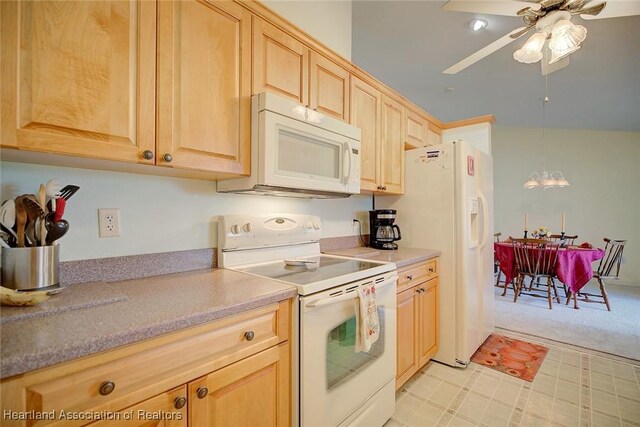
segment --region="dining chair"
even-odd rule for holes
[[[569,235],[565,234],[564,237],[560,234],[552,234],[549,236],[549,240],[555,243],[559,243],[563,246],[572,245],[574,245],[576,240],[578,239],[578,235]]]
[[[494,274],[496,274],[496,281],[495,286],[498,287],[502,287],[499,285],[500,281],[501,271],[499,267],[500,266],[499,262],[495,256],[495,250],[494,253]],[[500,242],[501,232],[499,232],[494,234],[494,239],[495,243],[499,243]]]
[[[611,311],[607,293],[603,279],[618,279],[619,275],[623,252],[627,240],[612,240],[608,238],[604,238],[605,246],[604,251],[605,253],[598,266],[597,270],[593,272],[593,277],[599,282],[600,294],[589,293],[582,291],[575,293],[570,293],[567,297],[567,306],[573,296],[574,308],[578,309],[577,304],[578,296],[581,296],[580,301],[597,303],[601,303],[606,305],[608,311]],[[588,298],[595,297],[603,300],[593,300]]]
[[[512,243],[514,250],[517,277],[515,282],[514,291],[514,302],[517,302],[518,297],[522,295],[527,295],[537,297],[546,297],[532,292],[542,291],[542,290],[531,286],[527,289],[524,282],[526,277],[530,277],[530,284],[538,283],[542,286],[546,287],[546,296],[549,305],[549,309],[552,309],[552,299],[556,299],[559,304],[560,301],[554,279],[556,276],[555,272],[560,244],[552,243],[544,239],[513,239]],[[546,278],[546,283],[539,283],[540,278]],[[524,292],[525,288],[529,293]]]

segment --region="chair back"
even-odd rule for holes
[[[578,235],[569,235],[565,234],[563,240],[563,236],[560,234],[553,234],[549,236],[549,240],[550,240],[555,243],[559,243],[563,245],[573,245],[575,244],[575,240],[578,239]]]
[[[619,275],[622,256],[626,240],[612,240],[604,237],[605,245],[605,255],[600,261],[597,271],[598,276],[602,278],[618,278]]]
[[[512,243],[514,249],[516,268],[519,273],[534,276],[538,276],[545,275],[550,276],[555,274],[559,245],[543,239],[513,239]]]
[[[494,236],[495,242],[500,242],[501,232],[497,232],[499,233],[495,233]]]

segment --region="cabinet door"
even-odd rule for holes
[[[361,190],[370,191],[377,191],[379,184],[379,172],[381,116],[381,92],[367,83],[351,75],[351,82],[350,123],[361,129]]]
[[[422,116],[411,110],[407,109],[406,111],[405,132],[404,140],[405,148],[409,149],[414,148],[422,147],[427,145],[427,141],[428,121]]]
[[[399,293],[397,296],[397,359],[396,382],[396,389],[398,389],[419,369],[416,350],[418,337],[417,323],[418,313],[418,287],[416,286]]]
[[[311,52],[310,57],[310,108],[344,121],[348,122],[349,114],[349,106],[350,74],[344,69],[316,52]]]
[[[116,413],[114,415],[111,420],[101,420],[88,425],[92,427],[116,427],[120,426],[135,427],[187,427],[187,385],[183,385],[167,392],[151,398]]]
[[[442,131],[430,125],[427,130],[427,145],[431,146],[432,145],[438,145],[442,143],[442,134],[441,136]]]
[[[144,150],[155,150],[155,101],[156,3],[144,1],[105,1],[52,2],[38,1],[0,2],[2,65],[0,73],[3,88],[1,96],[1,145],[5,147],[132,162],[154,163],[141,157]]]
[[[418,294],[419,308],[419,320],[418,331],[420,339],[418,341],[419,345],[418,350],[419,366],[425,365],[438,350],[438,341],[437,337],[438,325],[438,309],[437,305],[438,299],[438,278],[436,278],[420,285],[419,288],[425,290]]]
[[[190,425],[214,427],[227,426],[231,427],[276,426],[290,426],[290,402],[289,343],[283,343],[209,374],[188,384]]]
[[[308,86],[309,50],[306,46],[283,31],[254,16],[253,21],[253,94],[270,91],[289,98],[306,106],[308,105]]]
[[[380,182],[385,193],[394,194],[403,194],[404,190],[404,146],[403,142],[404,134],[405,109],[403,105],[387,96],[383,95],[382,112],[382,133],[380,158],[381,160],[381,178]]]
[[[201,170],[233,174],[249,174],[250,76],[251,23],[249,14],[242,6],[231,2],[162,1],[158,3],[159,10],[158,55],[158,165]]]

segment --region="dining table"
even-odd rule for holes
[[[576,246],[568,246],[566,247],[560,247],[557,254],[557,262],[554,270],[558,279],[570,289],[572,293],[578,293],[591,279],[593,275],[592,263],[604,257],[604,250],[597,248],[587,248]],[[512,243],[508,242],[496,242],[494,245],[495,256],[499,263],[500,269],[505,276],[505,284],[510,283],[517,274],[515,263],[515,252]]]

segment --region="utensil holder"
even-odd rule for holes
[[[8,288],[19,290],[39,290],[59,287],[60,280],[59,277],[59,244],[50,246],[9,248],[2,248],[1,263],[2,268],[1,272],[2,286]]]

